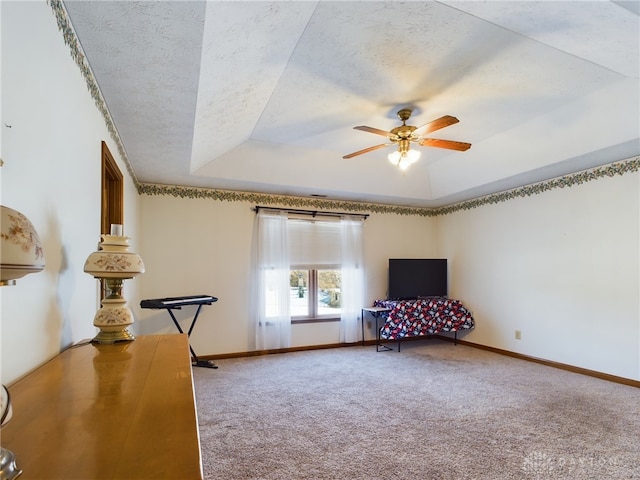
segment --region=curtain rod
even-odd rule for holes
[[[258,213],[260,209],[267,210],[280,211],[284,211],[288,213],[292,213],[310,215],[314,217],[318,215],[325,216],[329,216],[340,217],[346,215],[368,218],[369,214],[351,213],[347,213],[333,212],[310,210],[298,209],[282,208],[262,206],[256,206],[254,210]]]

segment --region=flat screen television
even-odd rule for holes
[[[447,296],[447,259],[389,259],[388,278],[388,298],[401,300],[416,299],[421,297],[442,296]]]

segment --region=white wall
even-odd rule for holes
[[[105,140],[124,175],[128,176],[114,143],[59,30],[51,8],[46,2],[21,2],[1,1],[0,5],[2,34],[2,84],[1,155],[4,162],[1,172],[1,203],[22,212],[32,221],[43,242],[46,266],[43,272],[26,276],[14,286],[0,288],[2,383],[9,383],[38,366],[72,343],[96,335],[92,322],[98,303],[97,281],[83,272],[84,259],[95,249],[100,238],[101,140]],[[138,235],[138,197],[131,180],[127,179],[125,195],[125,228],[134,246]],[[135,285],[124,287],[135,295]]]
[[[640,177],[638,172],[590,182],[569,188],[553,190],[533,196],[438,217],[438,252],[451,260],[451,295],[461,298],[474,314],[478,326],[465,339],[476,343],[636,380],[640,379],[640,344],[639,273]],[[515,329],[522,332],[521,340],[515,340]]]
[[[5,163],[1,170],[1,203],[27,214],[44,240],[46,271],[19,279],[17,286],[0,288],[2,383],[9,383],[47,360],[69,344],[96,335],[92,322],[98,303],[97,281],[82,272],[85,258],[98,244],[100,223],[100,141],[105,140],[126,178],[125,199],[125,233],[132,237],[131,246],[142,254],[148,272],[124,285],[137,321],[133,329],[141,333],[176,332],[166,313],[139,309],[139,299],[204,293],[219,296],[220,302],[204,309],[191,341],[199,355],[245,352],[250,344],[248,283],[253,204],[137,195],[133,182],[58,28],[50,6],[45,2],[0,2],[0,6],[1,36],[1,87],[0,153]],[[639,235],[639,173],[634,173],[435,218],[373,213],[366,223],[367,304],[386,295],[387,258],[445,256],[450,260],[450,292],[473,311],[478,327],[464,338],[470,341],[633,379],[640,380]],[[339,341],[337,324],[295,325],[294,345],[327,344]],[[187,324],[190,312],[183,310],[179,317]],[[522,331],[522,340],[514,340],[514,330]]]
[[[386,295],[388,257],[445,257],[449,259],[449,294],[463,302],[475,315],[477,327],[463,337],[471,342],[632,379],[640,379],[640,255],[640,180],[637,172],[496,204],[433,218],[373,213],[365,223],[365,255],[367,270],[367,304]],[[244,352],[250,350],[252,331],[249,324],[249,267],[254,204],[146,195],[141,197],[142,253],[148,272],[140,278],[142,298],[200,294],[216,295],[221,300],[211,307],[204,307],[191,341],[197,354],[204,355]],[[339,342],[337,323],[294,325],[293,346],[330,344]],[[176,332],[166,311],[138,310],[140,333]],[[183,327],[188,327],[195,308],[177,313]],[[365,338],[374,339],[374,329],[368,329]],[[515,340],[515,330],[522,331],[522,340]]]
[[[217,296],[220,300],[211,306],[203,307],[190,342],[198,355],[206,355],[245,352],[250,350],[253,332],[249,324],[250,256],[255,204],[248,203],[142,195],[141,200],[141,223],[144,236],[140,251],[146,265],[146,273],[139,278],[142,298],[155,298],[203,294]],[[388,214],[373,214],[365,221],[365,260],[367,268],[367,306],[378,298],[386,298],[387,278],[387,262],[389,257],[428,257],[435,253],[434,220],[429,218]],[[339,342],[338,323],[293,325],[293,346],[333,344]],[[138,332],[147,334],[176,331],[167,311],[139,310]],[[196,307],[188,307],[175,313],[184,329],[188,328]],[[373,328],[364,333],[367,339],[374,338]]]

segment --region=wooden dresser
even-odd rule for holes
[[[86,344],[72,347],[9,387],[13,409],[13,419],[2,428],[2,446],[15,454],[18,468],[24,470],[20,480],[40,479],[112,479],[123,480],[144,478],[189,480],[202,478],[202,470],[197,417],[187,334],[153,336],[140,336],[134,341],[108,345]]]

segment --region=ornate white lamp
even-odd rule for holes
[[[1,205],[0,219],[0,286],[15,285],[17,279],[29,274],[41,271],[44,267],[44,256],[42,244],[36,230],[26,216],[15,210]],[[4,448],[0,448],[0,479],[9,480],[17,477],[23,472],[16,465],[15,455],[10,451]],[[12,410],[9,392],[3,384],[0,401],[1,417],[0,425],[7,423],[11,418]]]
[[[144,265],[142,259],[137,253],[129,252],[128,237],[122,235],[122,225],[111,225],[111,235],[103,234],[99,250],[89,255],[84,266],[84,271],[98,279],[104,279],[107,290],[107,296],[101,301],[101,307],[96,314],[93,323],[100,331],[93,341],[102,344],[111,344],[121,341],[131,341],[136,339],[127,329],[134,321],[133,315],[121,293],[124,280],[133,278],[144,272]]]
[[[0,286],[15,285],[15,280],[31,273],[40,272],[44,267],[44,254],[40,239],[35,229],[29,220],[22,213],[1,205],[0,229],[1,245],[0,244],[1,273]]]

